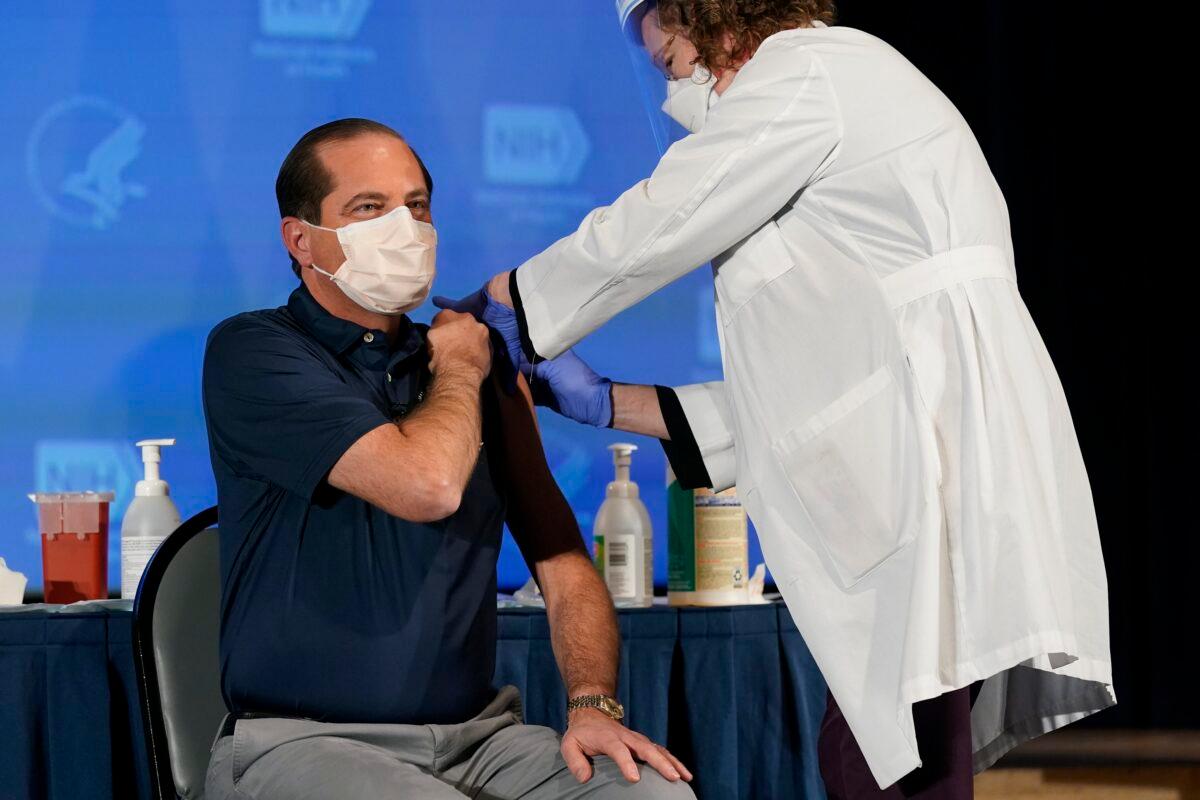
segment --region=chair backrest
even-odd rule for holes
[[[212,507],[185,522],[161,544],[147,566],[134,603],[134,636],[136,667],[155,798],[200,798],[203,794],[211,744],[226,711],[220,690],[219,657],[220,584],[217,509]]]

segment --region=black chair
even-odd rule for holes
[[[154,797],[162,800],[202,798],[210,747],[226,712],[220,690],[218,654],[219,640],[220,586],[217,508],[212,507],[187,520],[162,543],[146,567],[134,603],[134,643],[135,663]]]

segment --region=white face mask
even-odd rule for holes
[[[311,227],[336,233],[346,259],[333,275],[313,263],[313,269],[331,279],[352,300],[366,310],[390,316],[398,316],[421,305],[428,295],[436,273],[436,231],[431,224],[415,220],[407,206],[400,206],[383,216],[353,223],[339,228],[326,228],[306,222]]]
[[[713,90],[716,83],[714,76],[702,67],[696,65],[694,74],[689,77],[668,81],[667,86],[668,96],[662,107],[664,112],[691,133],[699,131],[705,122],[709,110],[718,97]]]

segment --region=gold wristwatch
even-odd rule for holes
[[[618,722],[624,718],[624,707],[613,698],[606,695],[582,695],[569,700],[567,707],[568,714],[574,710],[582,708],[596,708]]]

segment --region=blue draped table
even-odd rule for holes
[[[782,603],[755,606],[679,609],[662,606],[618,612],[623,643],[619,693],[630,727],[667,746],[695,772],[694,789],[701,800],[744,798],[824,798],[816,760],[816,741],[827,691],[808,650]],[[0,799],[74,800],[151,797],[132,656],[132,618],[127,604],[110,603],[0,610]],[[551,649],[546,615],[538,609],[502,608],[499,613],[496,683],[517,685],[524,700],[526,722],[563,729],[565,696]]]

